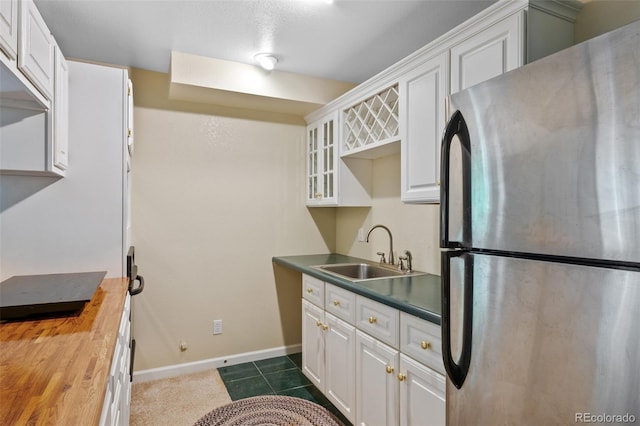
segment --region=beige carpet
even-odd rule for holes
[[[200,418],[215,408],[231,402],[230,398],[216,368],[204,372],[172,378],[133,384],[132,391],[130,414],[130,426],[186,425],[191,426]]]

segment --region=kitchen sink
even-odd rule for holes
[[[364,263],[344,263],[342,264],[334,264],[314,266],[317,269],[344,278],[354,281],[358,281],[374,279],[400,277],[420,275],[423,273],[413,271],[409,273],[395,269],[393,266],[386,266]]]

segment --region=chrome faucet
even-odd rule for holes
[[[386,226],[379,224],[370,228],[367,234],[366,240],[367,244],[369,242],[369,238],[372,231],[377,228],[381,228],[387,231],[387,232],[389,236],[390,247],[389,252],[388,262],[390,265],[394,265],[395,261],[393,249],[393,238],[390,230]]]

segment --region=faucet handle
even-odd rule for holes
[[[401,271],[402,269],[402,260],[406,261],[406,270],[407,274],[412,272],[412,255],[410,251],[409,250],[405,250],[404,252],[405,256],[400,256],[399,259],[401,259],[400,266]]]
[[[398,270],[402,272],[406,271],[405,270],[404,261],[408,260],[407,259],[407,257],[403,256],[398,256]]]
[[[380,256],[381,256],[380,263],[386,263],[385,254],[384,252],[377,252],[376,254]]]

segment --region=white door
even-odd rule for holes
[[[355,419],[355,338],[356,334],[355,327],[330,314],[325,312],[325,319],[328,326],[325,336],[325,365],[326,369],[325,394],[330,401],[344,414],[347,419],[353,423]]]
[[[324,324],[324,311],[306,300],[302,300],[302,369],[304,373],[313,383],[319,390],[324,391],[325,364],[324,357],[325,348],[324,341],[324,335],[322,327]]]
[[[405,426],[446,426],[445,414],[446,410],[445,395],[445,379],[442,375],[419,363],[403,354],[400,354],[400,371],[398,376],[400,380],[400,425]]]
[[[445,124],[445,99],[448,93],[448,53],[444,52],[426,62],[403,77],[400,83],[400,99],[401,135],[402,186],[401,199],[405,202],[439,202],[440,152],[441,139]]]
[[[451,49],[451,93],[457,92],[524,65],[524,29],[525,21],[523,11],[503,20],[462,42]]]
[[[356,405],[357,409],[356,422],[357,426],[375,426],[394,425],[398,424],[399,383],[396,377],[398,366],[398,351],[358,330],[356,334]]]

